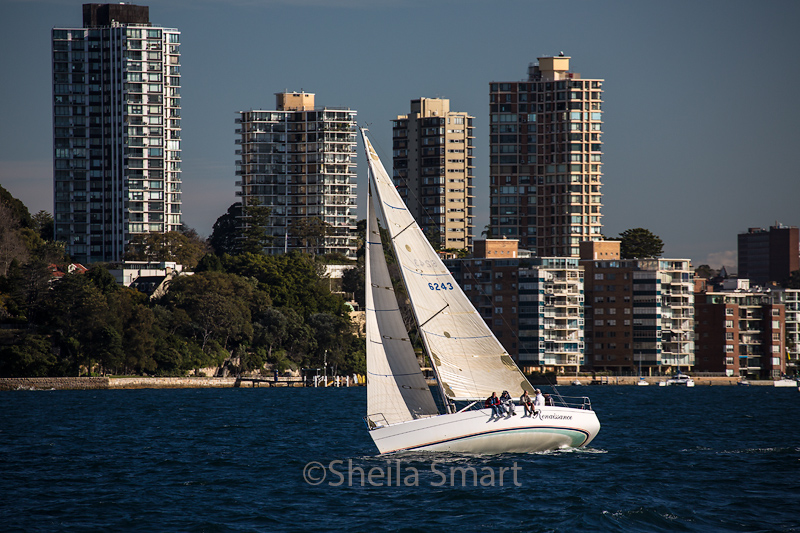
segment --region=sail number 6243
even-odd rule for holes
[[[428,283],[430,290],[454,290],[453,286],[451,282],[444,282],[440,283]]]

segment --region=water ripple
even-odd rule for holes
[[[800,491],[799,403],[796,396],[760,387],[697,387],[693,390],[607,386],[589,391],[603,427],[590,448],[491,456],[414,452],[385,456],[378,455],[360,419],[364,410],[364,389],[264,389],[97,391],[20,391],[0,393],[0,521],[3,531],[179,531],[216,532],[263,531],[447,531],[560,532],[585,531],[800,531],[792,502]],[[311,462],[353,469],[353,483],[329,484],[338,478],[329,470],[326,482],[313,487],[304,481],[303,469]],[[369,483],[368,472],[384,473],[380,483]]]

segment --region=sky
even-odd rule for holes
[[[369,126],[370,136],[387,168],[391,168],[391,120],[409,111],[410,100],[422,97],[450,99],[451,109],[475,115],[476,237],[488,222],[489,83],[525,80],[529,63],[563,52],[571,57],[570,70],[588,78],[604,78],[603,175],[603,233],[611,238],[630,228],[645,227],[664,240],[664,256],[736,270],[736,236],[751,227],[800,224],[800,172],[794,158],[800,142],[800,106],[795,98],[800,87],[800,3],[795,0],[640,0],[634,1],[534,0],[153,0],[132,3],[149,6],[151,23],[181,30],[183,222],[208,237],[214,223],[235,200],[235,119],[239,110],[275,108],[275,93],[287,90],[316,93],[316,105],[356,109],[359,124]],[[0,0],[0,132],[0,184],[35,212],[53,210],[52,171],[51,28],[82,26],[81,2],[69,0]],[[359,219],[364,217],[366,171],[359,139],[358,167]]]

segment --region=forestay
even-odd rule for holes
[[[438,411],[428,386],[422,374],[400,313],[385,259],[374,209],[370,193],[368,205],[365,282],[366,290],[367,384],[367,416],[381,414],[389,425],[410,420],[423,416],[437,415]]]
[[[368,157],[376,208],[387,227],[422,337],[436,371],[445,395],[453,400],[480,399],[488,397],[491,393],[506,390],[515,396],[526,390],[532,392],[533,388],[475,309],[431,246],[406,207],[363,130],[362,134]]]

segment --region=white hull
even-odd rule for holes
[[[797,380],[785,379],[780,379],[782,380],[777,380],[773,382],[774,387],[794,387],[798,386],[798,382]]]
[[[658,386],[668,386],[673,385],[691,387],[695,387],[695,382],[690,378],[673,378],[675,379],[670,379],[666,381],[660,381]]]
[[[491,454],[500,453],[529,453],[571,447],[580,447],[589,444],[599,431],[600,423],[592,410],[550,406],[543,409],[541,414],[534,417],[523,416],[524,410],[518,406],[516,416],[498,418],[492,415],[491,409],[474,410],[419,419],[374,429],[369,432],[381,454],[403,451],[436,451]]]

